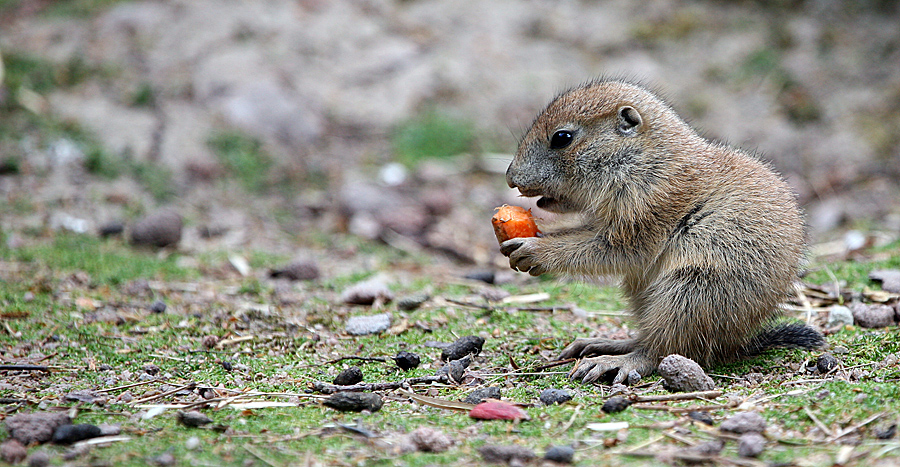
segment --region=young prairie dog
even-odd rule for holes
[[[675,353],[691,358],[705,367],[753,355],[772,347],[787,346],[814,348],[825,344],[821,334],[804,324],[773,324],[778,315],[777,304],[790,293],[804,254],[804,223],[790,188],[770,167],[743,151],[702,138],[658,97],[639,85],[615,80],[597,80],[562,93],[541,112],[521,142],[506,174],[508,184],[527,197],[540,196],[536,206],[557,213],[580,213],[581,226],[548,233],[542,237],[511,239],[500,245],[512,268],[535,276],[544,273],[623,276],[622,288],[637,326],[636,338],[623,340],[584,338],[575,340],[562,351],[560,358],[583,357],[569,376],[589,383],[614,370],[616,383],[623,382],[632,370],[643,376],[653,373],[663,357]]]

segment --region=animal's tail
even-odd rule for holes
[[[743,350],[744,356],[755,356],[769,349],[776,348],[799,348],[812,349],[822,347],[825,343],[823,336],[816,330],[806,324],[798,323],[781,323],[765,329],[751,340]]]

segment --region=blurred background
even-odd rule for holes
[[[281,251],[330,248],[347,236],[385,242],[403,250],[436,252],[456,263],[502,264],[488,220],[495,205],[524,202],[506,187],[502,174],[517,142],[538,111],[561,90],[598,76],[627,77],[656,88],[703,134],[761,154],[790,181],[806,211],[814,243],[900,234],[900,7],[895,0],[592,1],[276,0],[0,0],[0,52],[3,64],[0,106],[0,223],[9,247],[60,230],[95,232],[127,223],[162,206],[177,210],[186,220],[183,250],[242,247]]]

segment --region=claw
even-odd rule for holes
[[[512,253],[520,247],[523,243],[523,238],[514,238],[503,242],[500,246],[500,250],[503,255],[508,257]]]
[[[642,375],[648,375],[656,370],[656,366],[654,362],[638,351],[623,355],[607,355],[583,359],[577,363],[576,367],[571,370],[569,377],[573,380],[580,380],[584,383],[591,383],[599,380],[609,371],[618,370],[612,384],[622,383],[626,381],[629,373],[635,371]]]

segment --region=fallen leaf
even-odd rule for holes
[[[529,416],[525,411],[518,407],[509,403],[501,401],[488,401],[476,405],[469,413],[470,417],[477,419],[492,420],[528,420]]]

